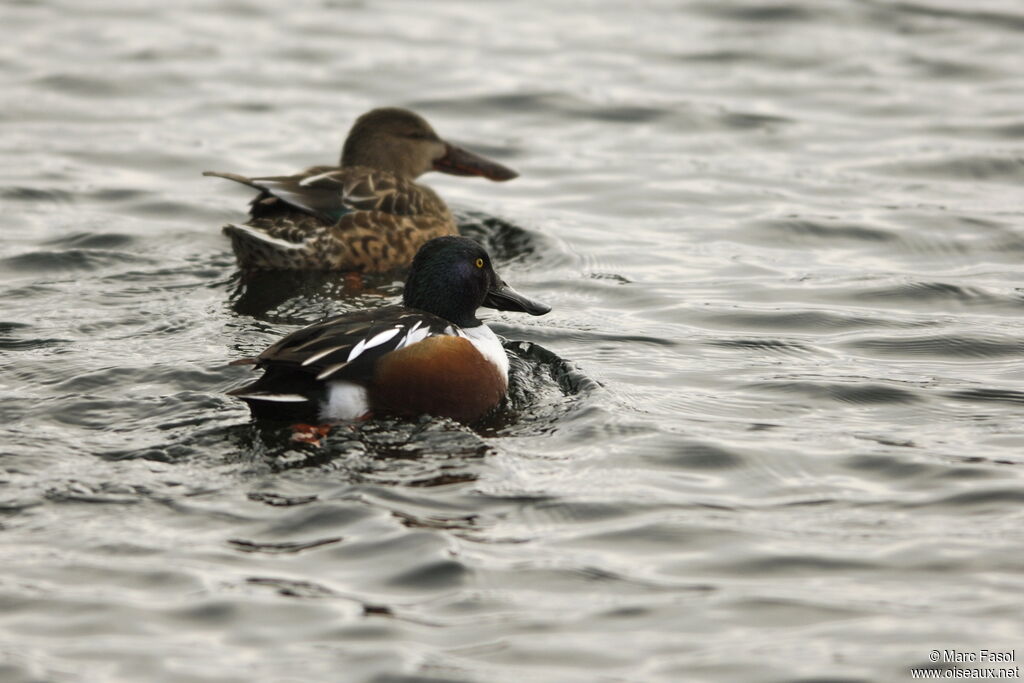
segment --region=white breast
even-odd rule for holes
[[[485,323],[481,325],[469,328],[462,328],[462,333],[477,349],[486,359],[496,366],[507,385],[509,365],[508,357],[504,348],[492,330]]]

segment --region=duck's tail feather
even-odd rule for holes
[[[300,250],[307,247],[307,240],[295,242],[273,236],[265,231],[243,224],[230,223],[224,226],[223,232],[233,239],[249,243],[267,246],[276,249],[287,251]]]
[[[306,255],[310,247],[311,237],[297,242],[270,235],[265,231],[248,225],[232,223],[224,226],[223,231],[231,240],[233,249],[241,266],[245,268],[280,269],[290,270],[302,267],[308,259]]]
[[[226,393],[247,403],[252,415],[258,419],[266,419],[280,421],[309,420],[317,420],[319,413],[319,407],[317,402],[309,397],[301,394],[279,392],[275,393],[268,389],[261,389],[253,383]]]
[[[229,391],[228,394],[245,401],[256,401],[290,403],[304,403],[309,401],[309,398],[298,394],[276,394],[252,392],[248,393],[242,390]]]
[[[292,373],[271,366],[263,376],[245,385],[227,392],[228,395],[243,401],[248,405],[253,416],[261,419],[314,421],[318,418],[323,389],[316,384],[309,375],[301,373]]]
[[[263,190],[264,188],[257,184],[255,179],[232,173],[212,171],[205,171],[201,174],[204,176],[224,178],[230,180],[252,187],[256,189]]]

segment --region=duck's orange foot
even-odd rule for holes
[[[321,444],[321,439],[330,432],[332,425],[328,424],[316,425],[312,425],[299,423],[291,425],[292,433],[291,440],[295,442],[304,443],[319,447]]]

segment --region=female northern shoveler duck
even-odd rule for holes
[[[242,269],[297,269],[378,272],[408,265],[419,247],[433,237],[457,234],[455,221],[444,202],[430,189],[413,181],[431,169],[455,175],[480,175],[499,182],[517,177],[513,170],[443,141],[425,120],[413,112],[397,108],[379,108],[358,117],[343,146],[340,167],[316,166],[291,176],[249,178],[233,174],[207,171],[204,175],[227,178],[261,190],[251,204],[249,222],[224,226]]]
[[[543,316],[551,308],[527,298],[510,288],[493,270],[487,251],[469,238],[450,236],[429,240],[415,256],[403,293],[403,304],[340,315],[292,333],[253,358],[241,359],[233,364],[254,364],[266,371],[257,381],[229,393],[247,402],[255,416],[325,423],[361,419],[377,413],[404,415],[432,414],[470,423],[480,419],[498,404],[507,390],[509,360],[496,335],[475,316],[479,306]]]

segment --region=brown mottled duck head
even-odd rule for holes
[[[343,146],[341,166],[364,166],[392,172],[399,176],[412,179],[433,170],[454,175],[482,176],[494,181],[504,181],[517,177],[517,172],[484,157],[451,144],[442,139],[423,118],[411,111],[399,108],[378,108],[365,113],[356,120]]]

